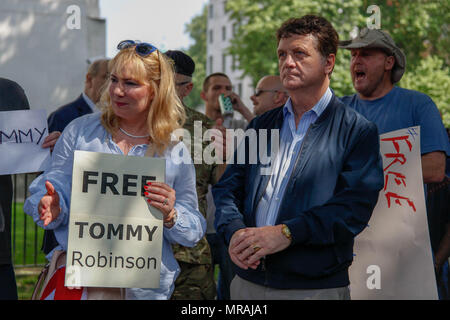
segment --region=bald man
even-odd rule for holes
[[[288,98],[287,94],[281,83],[279,76],[272,75],[268,75],[260,79],[256,87],[255,92],[251,97],[254,107],[253,113],[258,116],[268,111],[277,107],[283,106],[286,102]]]
[[[58,131],[62,132],[67,125],[73,120],[86,114],[100,111],[96,106],[101,96],[103,86],[108,78],[108,65],[109,59],[100,59],[95,61],[90,65],[85,78],[85,85],[84,92],[75,100],[59,108],[49,115],[48,120],[48,126],[49,132]]]

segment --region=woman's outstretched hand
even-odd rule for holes
[[[47,192],[41,199],[38,206],[38,211],[40,215],[40,219],[44,221],[44,226],[46,226],[57,218],[61,212],[59,196],[55,190],[52,184],[46,180],[45,185]]]

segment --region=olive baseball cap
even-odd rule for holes
[[[406,63],[406,59],[405,55],[399,47],[395,44],[394,40],[390,37],[388,33],[379,29],[373,29],[363,28],[357,36],[357,37],[351,40],[345,40],[339,42],[339,47],[345,49],[368,48],[377,48],[385,51],[388,55],[392,55],[395,59],[395,63],[392,71],[391,78],[393,83],[398,82],[402,77],[405,71]]]

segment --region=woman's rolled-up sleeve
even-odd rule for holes
[[[69,219],[70,200],[72,179],[73,152],[74,148],[75,134],[73,127],[68,126],[58,140],[52,154],[52,162],[50,167],[33,181],[29,187],[30,196],[26,200],[24,204],[24,212],[33,218],[36,224],[45,229],[49,229],[54,230],[63,226],[67,226]],[[40,217],[38,210],[38,205],[41,199],[46,193],[45,183],[47,180],[51,182],[59,196],[61,211],[57,219],[51,222],[48,226],[44,227],[44,224]]]
[[[191,247],[195,246],[198,241],[203,237],[206,231],[206,221],[198,209],[198,200],[196,190],[196,186],[195,169],[191,160],[190,163],[186,163],[172,164],[171,168],[174,168],[175,172],[173,187],[176,193],[175,209],[177,210],[178,216],[175,224],[170,228],[164,228],[164,235],[169,242],[181,244],[182,246]],[[188,152],[186,148],[184,152]]]

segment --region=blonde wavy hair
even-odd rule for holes
[[[157,50],[144,57],[137,54],[135,50],[135,45],[130,47],[123,49],[109,62],[108,67],[109,74],[115,73],[120,76],[125,68],[129,72],[133,75],[133,80],[145,85],[149,85],[153,93],[153,98],[150,102],[147,120],[150,138],[150,142],[157,153],[162,154],[171,143],[171,135],[174,130],[181,128],[184,124],[186,117],[185,110],[176,92],[173,65],[165,56]],[[113,111],[109,92],[109,88],[111,84],[111,77],[104,86],[99,105],[102,111],[101,122],[107,131],[112,135],[119,129],[119,120]]]

